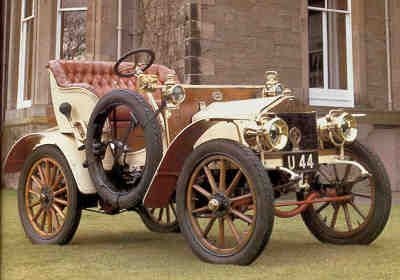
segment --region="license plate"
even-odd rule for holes
[[[307,172],[308,171],[313,171],[317,169],[318,167],[318,152],[292,152],[294,153],[289,153],[284,155],[283,157],[283,161],[284,167],[288,168],[291,170]]]

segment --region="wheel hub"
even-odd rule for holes
[[[220,193],[217,193],[209,200],[208,205],[209,210],[211,211],[218,216],[223,216],[227,214],[230,208],[230,200],[224,194]]]
[[[52,204],[54,199],[54,195],[52,189],[48,187],[42,187],[42,189],[40,193],[40,199],[41,203],[46,209],[50,208]]]

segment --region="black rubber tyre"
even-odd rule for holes
[[[234,141],[223,139],[217,139],[206,142],[195,149],[186,160],[177,183],[177,209],[179,225],[184,236],[194,253],[201,259],[207,262],[219,264],[226,264],[249,265],[260,255],[268,242],[273,228],[274,218],[273,193],[271,184],[268,176],[260,160],[252,150]],[[206,161],[211,157],[223,157],[231,160],[239,169],[253,187],[253,201],[256,205],[254,211],[252,228],[249,235],[245,236],[247,241],[238,247],[240,249],[228,254],[223,253],[219,254],[214,251],[209,250],[202,242],[202,238],[198,235],[191,221],[192,217],[187,205],[187,198],[189,187],[189,182],[196,169],[198,169],[202,162]]]
[[[375,191],[372,201],[374,207],[369,210],[373,212],[368,215],[368,219],[360,230],[354,232],[353,234],[344,236],[337,233],[321,221],[313,207],[309,207],[302,215],[303,220],[310,231],[316,238],[322,242],[342,245],[351,244],[370,244],[381,234],[389,218],[391,207],[391,188],[389,179],[385,169],[379,157],[365,146],[356,141],[345,149],[345,154],[352,154],[372,175],[374,179]],[[302,199],[305,197],[299,197]]]
[[[57,147],[50,145],[45,145],[39,147],[30,154],[27,158],[20,176],[18,191],[18,206],[20,218],[23,228],[28,238],[35,244],[57,244],[61,245],[66,244],[71,241],[78,227],[80,221],[81,213],[78,200],[79,198],[79,194],[76,183],[67,161],[63,155]],[[34,222],[30,220],[27,208],[26,192],[27,184],[32,169],[34,165],[44,159],[50,159],[58,164],[64,175],[63,179],[60,182],[60,186],[68,189],[65,199],[68,203],[68,206],[63,209],[65,217],[61,226],[55,235],[47,236],[43,236],[35,227]],[[53,207],[53,208],[46,213],[52,218],[54,217],[49,214],[51,210],[54,215],[55,212]],[[55,190],[62,187],[54,186]],[[46,215],[44,219],[46,220]]]
[[[169,209],[163,208],[163,212],[161,212],[161,218],[159,215],[161,208],[153,209],[155,210],[152,214],[152,209],[148,209],[142,206],[137,209],[137,211],[146,227],[152,232],[163,233],[179,233],[180,231],[179,224],[175,215],[169,206]],[[162,218],[166,215],[166,211],[169,211],[169,215],[171,220],[169,222]],[[172,218],[175,217],[175,219]]]
[[[100,99],[93,111],[89,122],[86,143],[86,154],[88,162],[89,173],[94,183],[100,197],[107,203],[111,205],[116,209],[128,209],[136,207],[141,201],[155,172],[162,157],[162,135],[160,126],[156,118],[154,118],[154,111],[142,96],[138,93],[128,90],[113,90]],[[117,106],[126,106],[134,113],[139,125],[143,128],[144,132],[146,155],[146,161],[140,182],[133,188],[126,192],[118,192],[112,182],[108,179],[102,164],[101,160],[93,151],[93,147],[101,141],[101,135],[103,126],[110,111]]]

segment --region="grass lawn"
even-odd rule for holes
[[[336,246],[322,244],[312,237],[299,218],[287,220],[277,219],[272,237],[266,249],[254,264],[247,267],[214,265],[203,263],[192,254],[181,234],[157,234],[149,232],[135,213],[126,213],[116,216],[108,216],[84,212],[80,226],[71,244],[66,246],[42,246],[32,245],[25,236],[18,217],[15,191],[2,190],[1,213],[2,217],[1,232],[1,279],[113,279],[244,279],[344,279],[400,279],[400,204],[394,205],[391,219],[385,231],[375,243],[369,246]]]

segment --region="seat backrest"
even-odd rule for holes
[[[75,86],[87,88],[99,97],[100,97],[112,90],[118,88],[136,90],[136,77],[126,78],[120,77],[113,72],[114,62],[94,61],[60,60],[53,60],[48,63],[48,67],[53,74],[59,87],[71,87]],[[148,74],[153,74],[158,76],[161,83],[164,83],[168,74],[176,72],[162,65],[153,64],[146,72]]]

